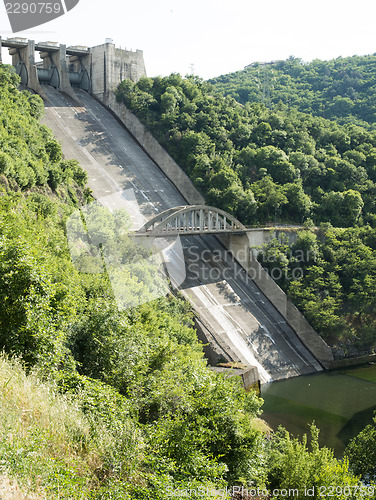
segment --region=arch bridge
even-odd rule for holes
[[[191,205],[187,206],[180,206],[169,209],[157,215],[150,220],[141,228],[137,231],[136,235],[143,236],[167,236],[190,235],[212,234],[225,233],[239,233],[246,231],[246,227],[234,217],[226,212],[218,208],[204,205]]]

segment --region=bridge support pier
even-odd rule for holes
[[[79,54],[75,55],[69,55],[69,78],[70,82],[73,87],[78,87],[90,93],[92,88],[90,76],[90,64],[91,58],[90,54],[84,55]]]
[[[333,359],[333,354],[331,349],[312,327],[301,313],[287,297],[283,291],[262,267],[253,254],[250,249],[250,241],[247,233],[237,234],[236,233],[218,234],[217,237],[222,243],[226,247],[255,283],[295,332],[303,344],[316,358],[324,368],[328,368]]]

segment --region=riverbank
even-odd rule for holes
[[[359,356],[357,357],[340,359],[330,362],[329,366],[329,370],[333,370],[351,367],[359,366],[369,364],[376,364],[376,354],[370,354],[372,355]]]

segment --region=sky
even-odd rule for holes
[[[77,6],[61,17],[31,30],[12,34],[3,2],[0,6],[0,34],[3,38],[18,36],[41,41],[54,41],[69,45],[95,46],[104,43],[106,38],[111,38],[117,47],[143,50],[147,76],[167,75],[171,73],[194,74],[205,79],[240,70],[252,62],[283,59],[294,56],[308,62],[316,58],[325,60],[342,56],[363,55],[376,53],[376,0],[359,0],[352,2],[345,0],[256,0],[127,0],[80,0]],[[6,57],[7,49],[3,49],[3,61],[10,62]]]

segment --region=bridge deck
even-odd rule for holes
[[[24,48],[28,46],[28,40],[20,38],[12,38],[7,40],[1,39],[1,46],[8,48],[13,48],[20,49]],[[43,42],[35,44],[35,50],[41,52],[56,52],[60,50],[60,44],[53,42]],[[84,47],[66,47],[66,54],[69,55],[83,56],[89,54],[89,49]]]

